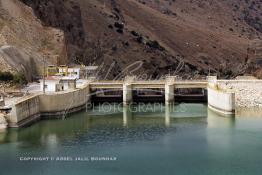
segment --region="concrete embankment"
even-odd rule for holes
[[[40,109],[41,116],[45,117],[47,116],[62,115],[80,110],[85,106],[89,99],[89,89],[88,85],[83,88],[72,91],[65,92],[52,94],[49,95],[43,94],[39,96],[40,100],[40,105],[39,111]]]
[[[216,89],[209,87],[208,90],[208,105],[210,109],[221,114],[226,115],[231,115],[235,113],[235,93],[231,92],[228,92]]]
[[[235,93],[226,89],[219,88],[217,81],[217,77],[215,76],[209,76],[208,78],[207,76],[208,84],[207,88],[208,92],[208,106],[209,108],[217,113],[224,115],[231,115],[235,114]]]
[[[15,104],[12,106],[12,110],[11,111],[7,116],[8,126],[11,127],[17,127],[25,125],[27,123],[29,123],[36,120],[40,118],[39,105],[39,95],[33,95],[19,101]]]
[[[43,117],[48,117],[62,115],[78,111],[84,108],[89,99],[89,87],[90,86],[86,85],[82,87],[75,90],[64,92],[49,94],[39,94],[31,96],[21,100],[12,106],[12,111],[7,115],[8,127],[21,127],[40,119]]]

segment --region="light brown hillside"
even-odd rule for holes
[[[19,1],[15,0],[1,0],[0,3],[0,71],[8,71],[15,72],[20,71],[24,72],[29,80],[34,76],[40,75],[42,70],[43,62],[43,57],[45,58],[48,64],[54,64],[66,61],[65,47],[64,40],[64,35],[62,31],[49,27],[44,27],[34,14],[31,8],[27,6]]]

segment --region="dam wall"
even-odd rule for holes
[[[11,127],[18,127],[26,125],[27,123],[31,123],[33,121],[40,119],[40,113],[39,106],[40,102],[39,99],[39,95],[34,95],[20,101],[13,105],[12,108],[11,112],[6,116],[7,118],[8,126]]]
[[[36,95],[25,97],[20,101],[13,105],[12,108],[11,113],[8,114],[7,120],[9,124],[9,127],[18,127],[23,126],[34,121],[38,119],[45,118],[54,118],[59,116],[64,116],[69,113],[75,112],[85,108],[86,104],[91,101],[90,94],[91,96],[91,90],[96,89],[103,89],[122,88],[123,92],[123,103],[127,104],[131,102],[133,97],[132,92],[132,88],[136,89],[151,88],[165,88],[165,99],[166,103],[175,102],[174,95],[175,97],[174,90],[177,88],[202,88],[207,89],[208,93],[208,104],[209,108],[221,114],[230,115],[235,113],[235,93],[227,90],[228,89],[219,88],[216,77],[208,77],[207,81],[186,81],[182,82],[174,81],[161,81],[157,82],[153,81],[145,82],[124,82],[120,83],[110,82],[104,82],[92,83],[86,84],[74,90],[50,93],[40,93]]]
[[[216,89],[214,88],[208,87],[208,107],[212,110],[218,113],[225,115],[233,115],[235,112],[235,93],[233,92],[228,92],[221,90]]]
[[[85,86],[84,88],[66,92],[62,92],[53,94],[43,94],[39,96],[40,101],[39,106],[41,116],[46,117],[44,116],[64,115],[64,114],[78,111],[84,108],[86,104],[89,100],[90,99],[88,95],[89,93],[89,86]]]
[[[44,117],[50,117],[59,116],[78,111],[84,108],[86,104],[90,99],[88,95],[89,93],[89,85],[87,85],[75,90],[69,91],[50,94],[39,94],[28,97],[19,101],[12,106],[12,110],[7,116],[8,127],[21,127],[31,123]]]

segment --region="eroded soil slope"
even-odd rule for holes
[[[107,70],[109,70],[108,76],[111,78],[116,76],[128,66],[137,61],[141,63],[133,73],[138,74],[146,73],[155,76],[162,74],[177,72],[182,75],[187,75],[216,73],[222,77],[232,77],[245,74],[253,74],[261,77],[261,48],[262,16],[261,11],[262,5],[260,0],[227,0],[221,1],[203,0],[125,0],[26,0],[20,0],[33,8],[35,13],[45,26],[50,26],[58,28],[65,32],[65,36],[67,48],[67,52],[70,62],[75,62],[89,64],[103,65],[104,71],[101,75],[107,75]]]

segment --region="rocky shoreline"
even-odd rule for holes
[[[244,107],[248,108],[251,107],[255,107],[262,108],[262,81],[253,81],[245,82],[238,81],[234,82],[219,82],[219,87],[222,89],[228,89],[233,91],[236,95],[236,107]]]

